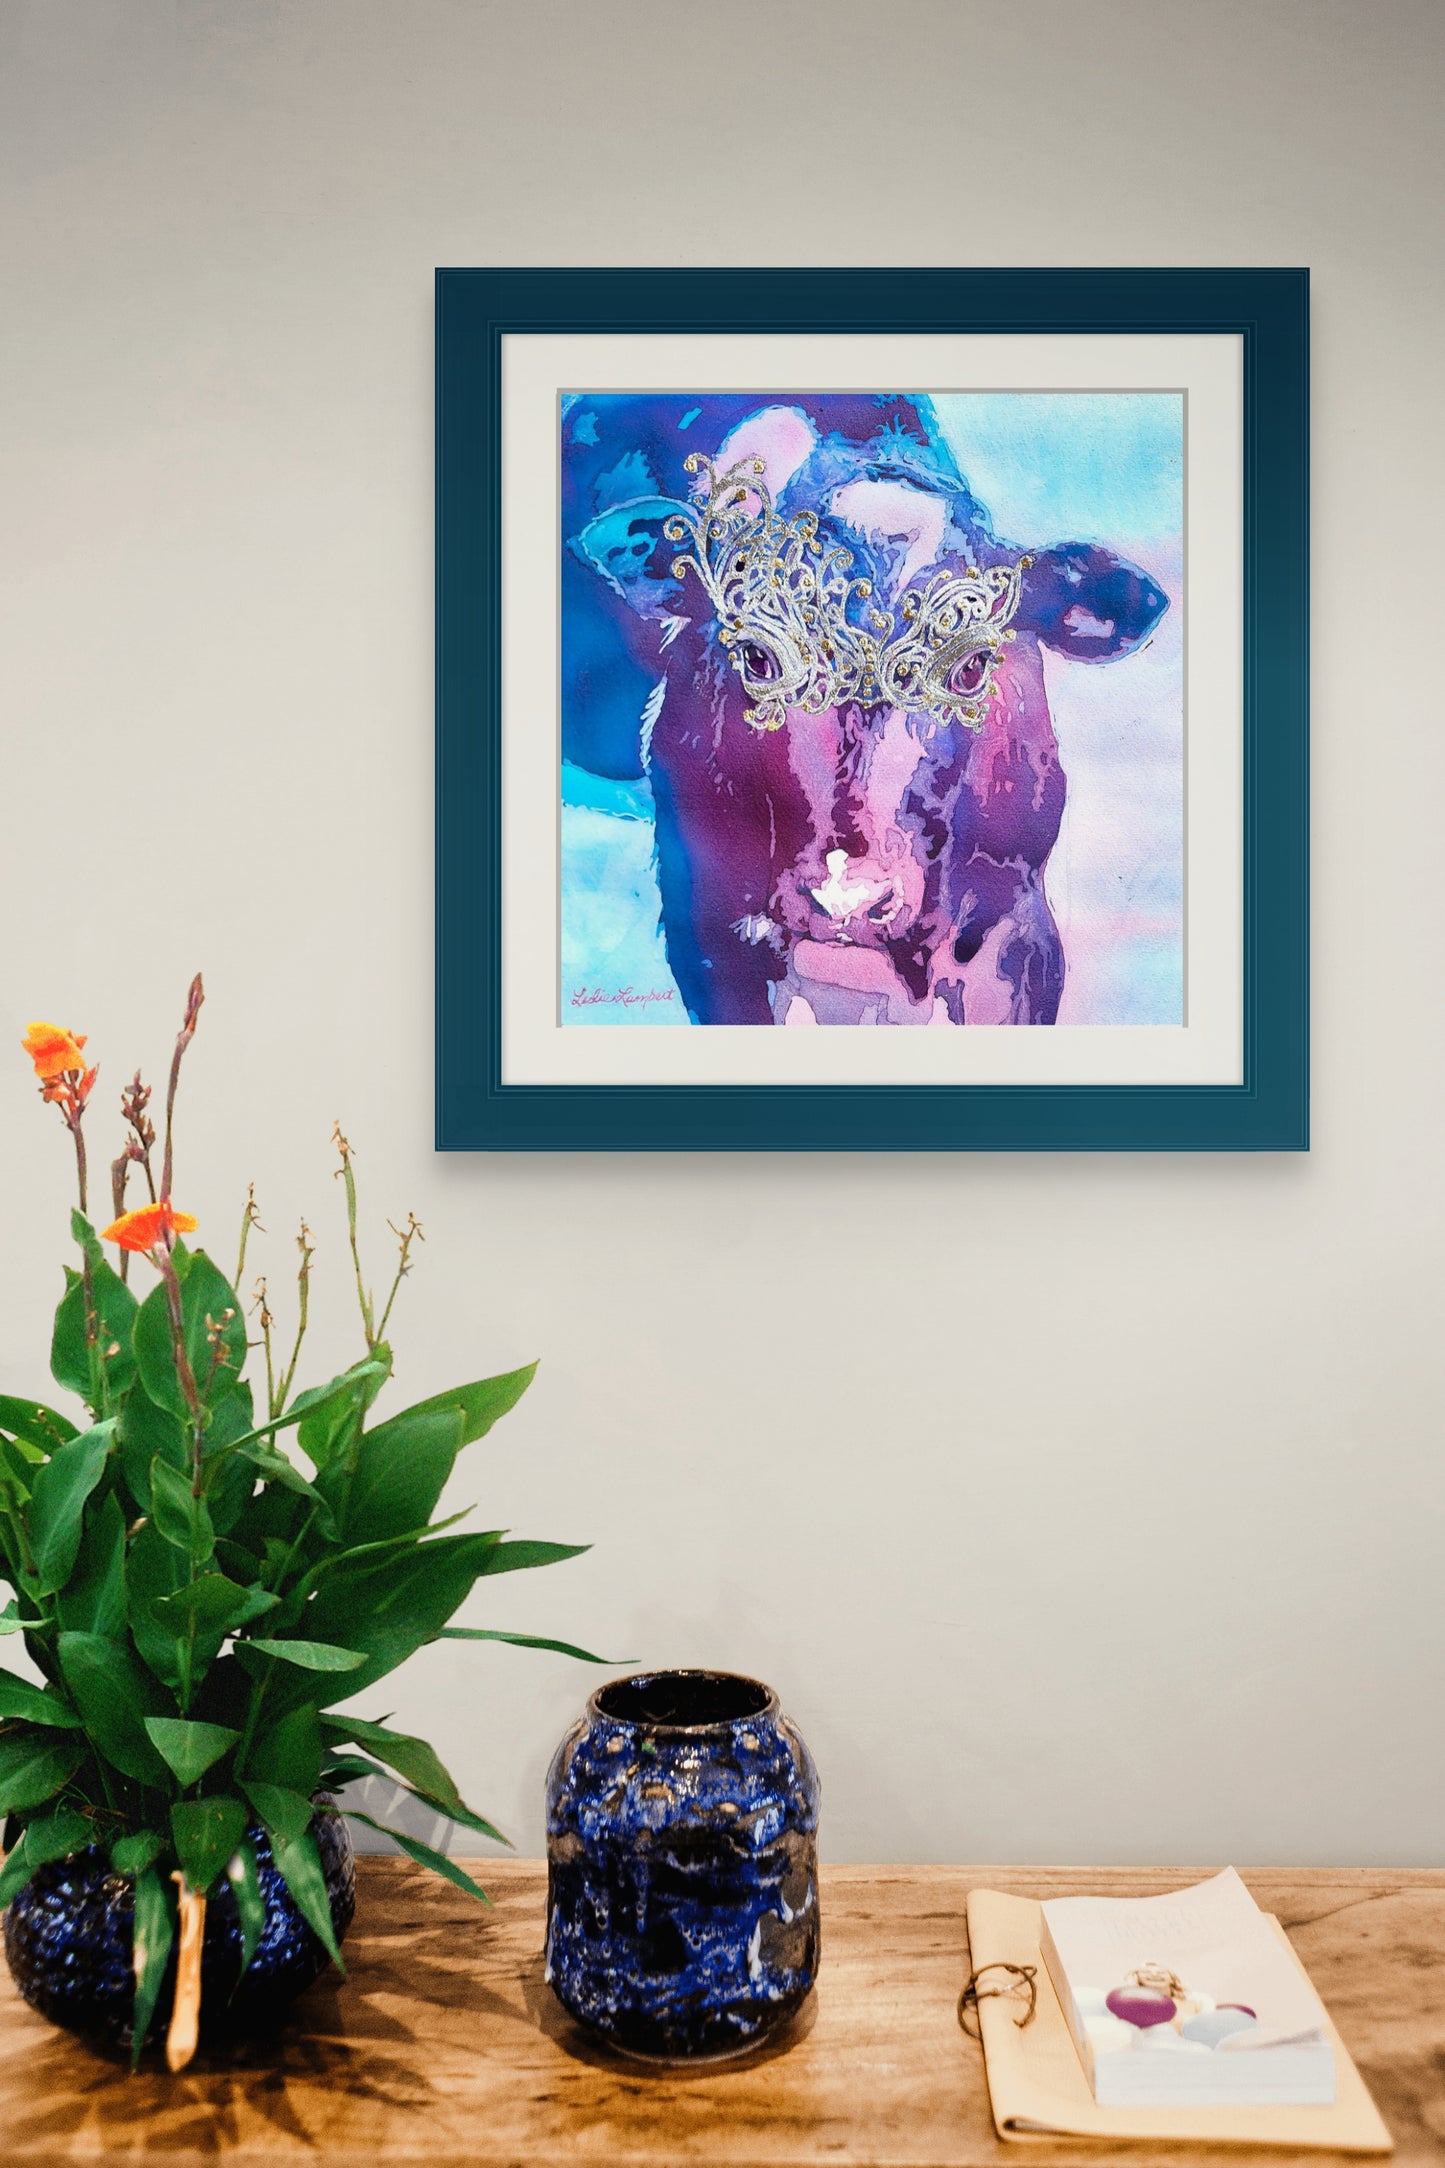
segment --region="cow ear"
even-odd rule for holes
[[[1041,641],[1071,659],[1094,663],[1111,661],[1134,651],[1151,633],[1168,607],[1168,598],[1151,575],[1104,548],[1082,543],[1064,543],[1035,554],[1025,570],[1015,627],[1033,632]]]
[[[668,498],[648,497],[618,504],[595,517],[567,543],[574,556],[601,579],[635,616],[644,620],[664,620],[677,614],[681,603],[681,582],[672,569],[679,549],[666,535],[666,525],[685,509],[681,504]]]

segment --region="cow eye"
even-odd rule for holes
[[[755,642],[745,642],[741,648],[741,658],[744,671],[749,680],[756,684],[767,684],[775,682],[782,674],[777,658],[767,649]]]
[[[972,698],[982,690],[987,678],[991,655],[988,649],[978,649],[960,658],[950,670],[947,682],[950,692],[965,698]]]

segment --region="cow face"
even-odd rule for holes
[[[793,404],[757,408],[720,440],[712,456],[691,455],[691,493],[670,503],[655,493],[606,510],[572,544],[628,612],[632,650],[654,676],[647,714],[668,957],[698,1021],[1053,1021],[1063,961],[1043,891],[1043,870],[1059,828],[1066,791],[1044,685],[1041,645],[1090,663],[1112,660],[1146,639],[1166,600],[1145,574],[1096,545],[1064,544],[1030,554],[1004,545],[950,463],[899,457],[896,442],[842,447]]]

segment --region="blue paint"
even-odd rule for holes
[[[804,2004],[816,1977],[819,1953],[816,1841],[820,1785],[809,1751],[765,1685],[727,1674],[679,1671],[646,1675],[601,1688],[558,1748],[547,1786],[549,1884],[546,1977],[568,2011],[627,2053],[666,2060],[710,2059],[745,2052],[781,2029]]]
[[[102,1851],[94,1849],[42,1867],[13,1899],[5,1917],[5,1952],[23,1999],[52,2022],[109,2047],[130,2047],[135,1982],[132,1971],[134,1878],[113,1874]],[[210,2042],[270,2030],[283,2018],[291,2001],[325,1971],[331,1959],[297,1909],[275,1864],[265,1830],[249,1830],[267,1914],[261,1940],[246,1973],[240,1971],[242,1936],[235,1896],[224,1879],[207,1904],[202,1957],[201,2038]],[[351,1924],[355,1907],[354,1855],[347,1824],[329,1805],[312,1820],[338,1942]],[[173,1949],[147,2038],[160,2039],[169,2025],[177,1960]]]

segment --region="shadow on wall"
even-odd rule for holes
[[[357,1809],[442,1853],[465,1857],[508,1856],[505,1848],[438,1813],[401,1785],[374,1776],[338,1789],[336,1796],[343,1809]],[[399,1849],[384,1832],[371,1829],[366,1823],[349,1823],[354,1849],[360,1854],[399,1855]]]

